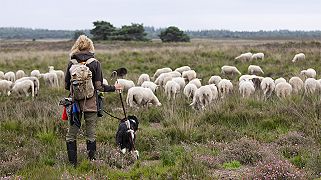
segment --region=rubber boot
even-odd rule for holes
[[[88,140],[86,141],[87,145],[88,158],[91,162],[91,160],[96,160],[95,156],[96,148],[96,141],[92,141],[94,142]]]
[[[75,168],[77,164],[77,145],[76,141],[71,141],[67,142],[69,141],[66,142],[67,146],[67,150],[69,162],[70,162]]]

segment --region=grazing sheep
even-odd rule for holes
[[[298,77],[292,77],[291,79],[290,77],[289,83],[292,87],[292,89],[293,93],[297,93],[303,88],[304,84],[304,82]]]
[[[275,85],[276,85],[282,82],[285,83],[286,81],[287,80],[282,77],[281,77],[279,78],[278,78],[274,81]]]
[[[212,93],[213,97],[212,95],[212,100],[214,100],[218,99],[218,90],[215,84],[212,84],[208,85],[204,85],[207,86],[211,89]]]
[[[16,79],[15,74],[14,72],[10,71],[6,73],[5,72],[4,78],[9,81],[14,82],[15,82]]]
[[[174,81],[180,85],[180,90],[183,90],[186,84],[184,78],[180,77],[176,77],[172,78],[172,81]]]
[[[201,109],[204,109],[206,106],[210,104],[213,98],[213,93],[210,87],[208,86],[202,86],[198,89],[197,89],[193,98],[193,102],[189,105],[192,106],[197,110]]]
[[[201,79],[196,78],[192,80],[188,83],[194,84],[198,87],[196,88],[200,88],[202,86],[201,81]]]
[[[154,81],[157,77],[158,78],[162,73],[172,72],[172,69],[167,67],[165,68],[157,69],[154,75],[153,76]]]
[[[244,53],[236,57],[235,60],[247,60],[245,61],[251,60],[252,54],[251,52],[246,52],[248,53]]]
[[[148,74],[141,74],[138,79],[137,85],[140,86],[142,85],[144,81],[150,81],[150,78]]]
[[[36,96],[37,96],[40,89],[40,84],[38,78],[34,77],[23,77],[15,81],[15,83],[27,80],[29,80],[33,81],[34,85],[34,92]]]
[[[172,71],[174,72],[169,72],[160,74],[156,79],[154,82],[154,83],[163,87],[165,86],[166,82],[170,80],[175,77],[179,77],[181,76],[179,72]]]
[[[41,76],[40,77],[44,79],[46,86],[51,87],[59,87],[57,74],[52,72],[50,73],[41,74]]]
[[[16,80],[20,79],[21,78],[26,76],[25,72],[22,70],[18,70],[16,73]]]
[[[194,84],[188,83],[184,88],[183,92],[185,96],[189,99],[189,98],[193,98],[197,89],[198,89],[196,85]]]
[[[217,88],[218,88],[219,93],[221,97],[221,98],[225,98],[227,94],[231,93],[233,89],[233,85],[230,80],[224,79],[222,79],[218,84]]]
[[[305,59],[305,54],[301,53],[297,54],[296,54],[292,60],[292,62],[301,61]]]
[[[117,79],[117,82],[123,86],[123,89],[125,92],[129,90],[130,88],[135,87],[135,85],[133,81],[125,79]]]
[[[49,73],[52,72],[57,74],[58,81],[58,85],[61,87],[63,87],[64,83],[64,80],[65,76],[63,71],[61,70],[54,70],[54,66],[49,66]]]
[[[269,98],[272,94],[272,92],[273,92],[275,88],[275,84],[273,79],[269,77],[266,77],[262,79],[260,86],[263,92],[264,98],[265,99]]]
[[[260,59],[264,60],[264,53],[256,53],[251,56],[251,60],[255,60]]]
[[[217,87],[218,83],[223,79],[219,76],[218,76],[214,75],[216,76],[211,76],[208,82],[208,84],[215,84]]]
[[[31,91],[31,94],[33,98],[35,94],[34,91],[35,91],[34,84],[32,80],[22,80],[24,81],[20,81],[16,83],[15,83],[11,91],[13,93],[11,94],[16,94],[20,96],[24,94],[25,96],[29,96],[29,92]]]
[[[157,89],[159,86],[154,83],[155,82],[148,81],[144,81],[141,86],[142,87],[151,89],[154,93],[155,93]]]
[[[192,69],[188,66],[181,66],[183,67],[176,68],[174,71],[180,72],[181,74],[185,71],[191,70]]]
[[[13,82],[6,80],[0,80],[0,94],[3,95],[9,95],[9,93],[12,88],[14,84]]]
[[[316,76],[316,71],[314,69],[310,68],[306,70],[302,70],[300,73],[300,75],[304,76],[308,78],[315,78]]]
[[[31,70],[30,76],[33,77],[37,77],[39,79],[41,76],[41,74],[39,70],[33,70],[32,72]]]
[[[126,103],[131,107],[137,107],[144,106],[150,104],[150,103],[156,106],[161,106],[161,104],[158,99],[152,91],[151,89],[142,87],[133,87],[129,89],[127,94]]]
[[[229,66],[225,65],[221,67],[221,73],[225,75],[233,75],[231,76],[236,75],[241,75],[240,71],[234,66]]]
[[[261,74],[265,74],[264,73],[260,66],[254,65],[249,65],[248,69],[248,73],[251,74],[257,75]]]
[[[256,76],[254,75],[244,74],[246,75],[241,75],[239,78],[239,82],[240,82],[247,79],[251,79]]]
[[[308,94],[314,94],[316,92],[321,90],[321,85],[318,80],[317,80],[313,78],[308,78],[307,80],[306,78],[304,85],[305,93]]]
[[[182,74],[182,78],[183,78],[189,82],[190,81],[193,79],[195,79],[197,74],[196,73],[194,70],[187,70],[189,71],[184,71]]]
[[[167,82],[165,86],[165,93],[167,96],[168,100],[173,99],[175,100],[176,96],[179,93],[180,89],[180,85],[176,82],[171,80]]]
[[[251,93],[252,95],[255,91],[254,84],[251,80],[243,80],[242,82],[241,80],[239,87],[239,91],[240,93],[243,98],[247,98],[251,96]]]
[[[276,84],[275,89],[276,95],[280,98],[284,98],[290,96],[292,92],[292,87],[289,83],[285,82],[278,82],[280,83]]]
[[[4,74],[4,72],[0,71],[0,80],[5,79]]]
[[[103,78],[103,83],[104,85],[108,85],[108,83],[107,79]]]
[[[166,73],[163,73],[159,75],[154,82],[156,84],[160,86],[163,86],[164,83],[163,83],[165,79],[165,78],[172,77],[170,74]]]

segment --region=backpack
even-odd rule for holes
[[[94,96],[94,87],[92,81],[92,73],[87,65],[97,60],[93,59],[95,58],[90,58],[85,62],[78,63],[77,60],[73,59],[71,60],[72,64],[70,68],[71,80],[70,79],[71,85],[71,92],[74,99],[75,100],[82,100],[90,98]]]

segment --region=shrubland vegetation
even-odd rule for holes
[[[236,87],[232,95],[226,99],[217,101],[203,111],[194,110],[189,106],[190,102],[181,94],[176,101],[168,101],[162,91],[156,92],[163,106],[138,109],[131,109],[126,106],[128,113],[136,115],[141,122],[137,137],[136,146],[142,157],[136,161],[129,155],[121,155],[115,144],[115,135],[118,125],[118,121],[106,115],[98,121],[97,132],[98,149],[97,160],[91,163],[86,160],[85,140],[82,131],[78,139],[79,164],[77,168],[68,165],[64,138],[69,123],[60,120],[62,109],[57,102],[68,93],[62,89],[48,89],[42,84],[39,97],[34,98],[0,97],[0,162],[0,177],[23,177],[27,179],[50,179],[54,178],[73,179],[77,178],[116,179],[218,179],[226,178],[237,179],[308,179],[321,178],[321,144],[320,95],[307,96],[302,93],[287,99],[279,99],[274,95],[267,101],[261,100],[261,93],[256,94],[251,98],[242,100],[237,89],[237,77],[232,82]],[[153,74],[157,68],[170,67],[174,69],[183,65],[188,65],[196,71],[205,84],[212,74],[219,75],[221,65],[235,65],[242,73],[246,73],[249,64],[261,65],[267,76],[275,78],[282,76],[287,79],[299,73],[301,69],[314,68],[317,72],[321,72],[320,59],[320,51],[321,45],[319,41],[204,41],[185,43],[131,42],[96,42],[96,57],[101,61],[105,77],[113,84],[109,77],[112,69],[125,66],[129,72],[127,78],[136,81],[141,73]],[[22,69],[29,73],[35,68],[43,72],[48,71],[48,65],[54,65],[56,69],[65,69],[68,61],[68,52],[73,42],[0,42],[0,70],[5,71]],[[105,109],[121,118],[122,112],[119,97],[116,93],[106,93],[105,98]],[[249,62],[234,61],[234,57],[246,51],[265,53],[266,59]],[[293,55],[303,51],[306,55],[306,61],[294,63],[291,62]]]

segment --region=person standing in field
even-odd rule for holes
[[[96,136],[97,112],[97,98],[96,96],[97,90],[103,92],[114,92],[123,89],[122,85],[117,83],[113,86],[103,84],[103,76],[100,62],[94,57],[94,45],[91,39],[84,35],[80,35],[72,47],[70,54],[70,60],[66,70],[65,83],[65,89],[69,91],[73,100],[72,111],[69,128],[66,137],[66,142],[69,162],[75,166],[77,163],[77,145],[76,140],[81,124],[82,115],[85,123],[85,134],[87,147],[88,159],[93,160],[95,159],[96,145]]]

